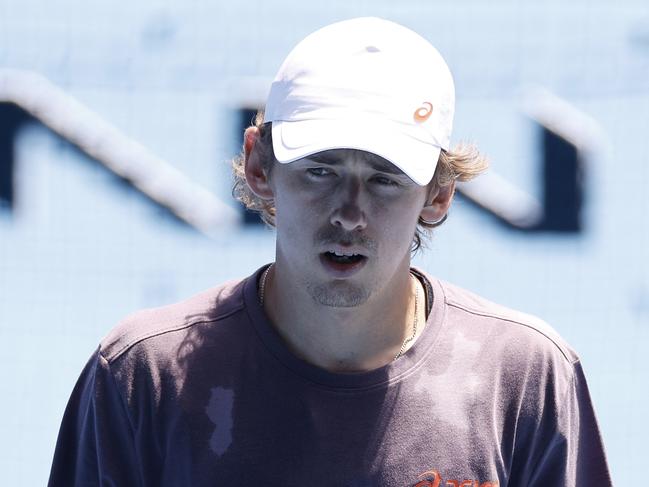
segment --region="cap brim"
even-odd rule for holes
[[[375,121],[349,122],[338,120],[317,119],[317,120],[283,121],[272,121],[273,148],[276,159],[281,163],[290,163],[316,153],[333,149],[356,149],[373,153],[389,161],[402,171],[418,185],[425,186],[432,179],[441,150],[439,146],[423,141],[416,135],[400,129],[397,123],[379,123]]]

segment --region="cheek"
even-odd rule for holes
[[[404,249],[409,252],[410,246],[415,234],[418,218],[420,213],[418,209],[419,200],[409,199],[406,201],[392,202],[392,204],[382,205],[377,207],[377,212],[374,216],[374,221],[378,222],[377,229],[391,249]]]
[[[311,196],[302,195],[296,192],[288,191],[282,193],[275,198],[276,216],[275,220],[277,236],[278,240],[282,240],[287,245],[291,245],[292,242],[303,241],[310,238],[310,234],[318,225],[322,225],[321,219],[324,212],[319,201]]]
[[[383,225],[379,232],[383,235],[383,239],[392,252],[397,251],[398,254],[402,250],[409,249],[411,242],[414,237],[416,226],[411,220],[403,217],[403,214],[402,217],[386,221],[391,222]]]

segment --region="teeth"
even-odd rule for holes
[[[358,254],[353,253],[349,253],[333,251],[329,251],[333,254],[339,257],[352,257]]]

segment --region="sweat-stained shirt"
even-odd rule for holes
[[[265,315],[257,297],[260,270],[248,278],[214,288],[181,303],[136,313],[123,321],[103,341],[86,366],[72,394],[61,426],[49,483],[51,487],[90,486],[321,486],[514,487],[612,486],[594,412],[579,358],[552,329],[539,319],[498,306],[464,290],[413,270],[426,287],[429,313],[426,328],[413,347],[397,360],[373,371],[351,374],[331,373],[297,358],[287,347]]]

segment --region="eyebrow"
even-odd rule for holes
[[[362,158],[375,170],[396,175],[402,175],[407,177],[403,172],[393,164],[380,156],[368,152],[352,149],[342,149],[345,150],[352,150],[362,154]],[[318,153],[308,156],[306,158],[318,163],[334,166],[340,165],[342,162],[341,150],[332,150],[329,151]]]

